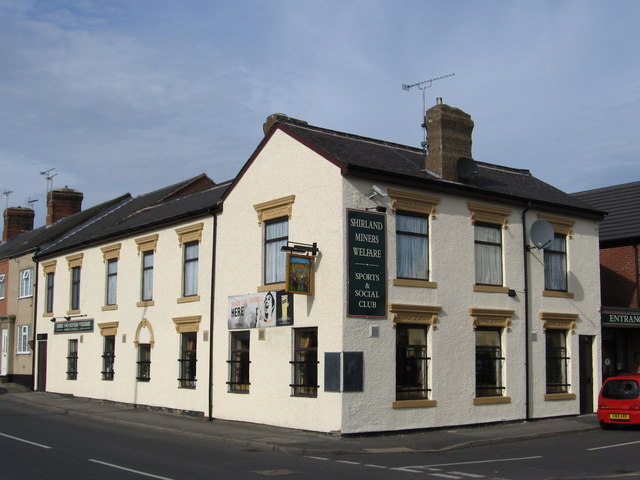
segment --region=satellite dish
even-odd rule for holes
[[[468,158],[462,157],[457,160],[456,167],[459,178],[463,180],[468,180],[477,174],[477,166],[475,160]]]
[[[554,231],[552,226],[549,222],[545,220],[539,219],[531,225],[529,233],[531,242],[537,247],[535,248],[542,249],[548,246],[552,241],[554,237]]]

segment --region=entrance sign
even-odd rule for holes
[[[94,330],[94,319],[84,319],[82,320],[73,320],[61,322],[56,322],[54,325],[54,333],[67,333],[86,332],[90,332]]]
[[[603,325],[608,326],[619,326],[640,327],[640,312],[626,312],[606,313],[602,312],[601,315],[601,320]]]
[[[386,214],[355,210],[347,210],[348,254],[348,307],[347,316],[378,318],[386,317]]]

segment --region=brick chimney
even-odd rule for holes
[[[474,123],[470,116],[461,110],[442,103],[442,99],[438,97],[436,105],[427,110],[425,117],[425,126],[427,130],[427,145],[426,168],[446,180],[459,181],[456,165],[459,158],[472,158],[471,151],[472,141],[471,137]]]
[[[32,208],[14,207],[10,207],[5,210],[3,215],[4,221],[4,228],[2,238],[2,242],[6,242],[16,235],[28,231],[33,230],[35,212]]]
[[[46,225],[50,225],[61,219],[73,214],[80,212],[83,198],[83,194],[80,192],[66,187],[50,191],[47,196],[47,212]]]

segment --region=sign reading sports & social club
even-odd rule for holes
[[[354,210],[347,210],[348,254],[348,307],[347,316],[379,318],[386,317],[386,216],[382,213]]]

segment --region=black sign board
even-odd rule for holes
[[[640,312],[629,312],[601,313],[601,319],[602,323],[611,326],[619,326],[636,327],[640,327]]]
[[[81,320],[75,320],[60,322],[56,322],[54,325],[54,333],[68,333],[85,332],[89,332],[93,331],[94,327],[94,319],[85,319]]]
[[[379,318],[386,317],[386,214],[355,210],[347,210],[348,252],[348,316]]]

